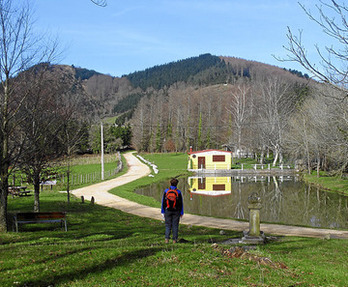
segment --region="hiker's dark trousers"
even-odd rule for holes
[[[178,238],[179,222],[180,218],[180,211],[173,211],[165,210],[165,238],[168,239],[170,238],[171,230],[173,234],[172,238],[173,240],[177,240]]]

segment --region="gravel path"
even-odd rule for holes
[[[126,153],[124,156],[128,165],[128,172],[120,177],[89,186],[78,189],[72,191],[72,194],[77,197],[84,196],[85,200],[90,200],[93,195],[95,203],[120,210],[129,213],[139,216],[162,220],[160,209],[146,206],[136,203],[107,192],[112,189],[130,182],[150,174],[150,168],[133,155],[133,153]],[[317,238],[335,238],[348,239],[348,231],[341,231],[329,229],[321,229],[281,225],[277,224],[261,224],[261,230],[266,234],[289,236],[316,237]],[[249,229],[249,223],[228,219],[222,219],[188,214],[184,214],[181,224],[202,226],[228,230],[241,231]]]

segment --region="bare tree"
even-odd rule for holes
[[[286,136],[287,150],[291,155],[292,158],[306,162],[309,174],[315,166],[318,178],[321,170],[325,170],[334,171],[340,175],[347,170],[348,164],[348,145],[347,136],[348,132],[347,125],[347,117],[348,103],[344,101],[337,105],[337,91],[324,85],[319,85],[316,90],[312,93],[298,109],[289,122],[290,128]],[[328,95],[324,98],[322,94]]]
[[[56,50],[55,44],[50,48],[44,44],[43,39],[39,37],[35,37],[32,30],[33,25],[31,20],[32,14],[31,6],[24,1],[0,0],[0,102],[0,232],[5,232],[7,229],[7,204],[8,188],[9,166],[15,167],[16,159],[20,153],[21,148],[23,143],[20,137],[16,137],[18,127],[25,119],[25,114],[18,113],[24,101],[28,97],[30,88],[37,82],[27,82],[25,88],[18,89],[19,81],[15,80],[17,75],[34,64],[51,60]]]
[[[323,32],[333,42],[325,46],[315,45],[315,49],[320,60],[319,63],[310,58],[306,48],[302,39],[302,30],[296,36],[289,27],[287,30],[288,44],[285,48],[289,53],[286,59],[281,60],[298,62],[308,71],[321,81],[339,91],[336,92],[322,91],[317,91],[318,95],[320,99],[312,99],[312,106],[319,106],[317,116],[326,111],[326,129],[322,128],[318,133],[318,137],[316,142],[326,140],[322,138],[323,134],[328,135],[325,148],[322,145],[318,147],[316,159],[318,173],[321,164],[319,160],[323,157],[321,154],[330,155],[336,163],[335,169],[339,170],[341,173],[347,171],[348,166],[347,159],[348,125],[346,119],[346,111],[348,92],[348,68],[347,64],[348,56],[348,21],[347,17],[348,7],[343,1],[331,0],[319,0],[314,14],[304,4],[299,4],[310,19],[322,28]],[[319,117],[317,122],[322,123],[323,117]],[[306,135],[314,135],[308,130],[306,130]],[[327,97],[331,98],[334,101],[326,100]],[[325,107],[320,106],[324,101]],[[313,108],[310,108],[307,113],[311,112]],[[307,139],[303,142],[311,142]],[[327,125],[328,121],[331,125]]]
[[[107,1],[105,0],[91,0],[91,2],[92,2],[98,6],[102,7],[106,7],[107,5]]]
[[[311,168],[312,154],[311,150],[309,133],[312,126],[312,123],[308,117],[306,109],[303,107],[296,113],[289,122],[290,127],[285,140],[288,154],[296,161],[298,166],[307,166],[307,170],[310,175],[312,170]],[[300,165],[299,159],[302,161]]]
[[[347,16],[348,8],[345,3],[340,4],[337,0],[328,0],[324,1],[319,0],[316,6],[316,14],[313,13],[302,4],[300,5],[308,17],[322,28],[324,33],[330,37],[333,41],[331,46],[320,47],[319,45],[315,45],[316,51],[320,58],[320,63],[315,63],[309,56],[302,39],[302,30],[296,36],[288,26],[288,31],[287,35],[288,41],[288,46],[283,46],[289,53],[285,59],[279,59],[282,61],[292,61],[297,62],[301,65],[308,71],[320,80],[346,92],[348,87],[348,72],[346,63],[348,59],[348,27]],[[333,13],[336,16],[328,16]],[[346,93],[343,97],[347,97]]]
[[[66,192],[67,190],[67,202],[70,203],[70,186],[71,164],[71,158],[78,148],[88,133],[86,133],[86,123],[82,123],[77,119],[73,115],[71,119],[67,118],[63,121],[63,125],[61,130],[58,134],[58,136],[63,148],[65,157],[66,169],[65,171],[67,175]]]
[[[27,82],[37,81],[38,85],[30,90],[29,95],[24,101],[19,113],[26,115],[27,120],[22,122],[19,127],[23,140],[23,146],[21,154],[19,158],[19,167],[28,177],[34,186],[34,212],[40,212],[40,207],[39,195],[40,193],[40,183],[46,176],[55,171],[54,160],[66,153],[70,152],[72,144],[69,135],[73,134],[71,132],[66,136],[69,130],[70,123],[76,109],[73,102],[66,96],[71,88],[70,84],[73,80],[69,73],[65,74],[59,69],[55,69],[50,64],[42,64],[23,73],[30,75],[23,84],[25,88]],[[78,128],[74,125],[75,144],[78,144]],[[40,79],[36,80],[37,76]]]
[[[251,110],[251,106],[250,102],[251,98],[250,91],[250,86],[244,83],[240,83],[242,84],[237,84],[233,87],[231,104],[227,108],[232,117],[233,126],[235,130],[236,137],[235,141],[236,143],[236,147],[239,152],[242,150],[242,142],[245,143],[245,141],[242,141],[242,134],[245,128],[246,128],[246,124],[250,116]]]
[[[289,83],[285,82],[280,79],[275,77],[276,78],[270,78],[265,82],[260,82],[259,93],[258,97],[255,101],[255,110],[257,111],[258,119],[258,126],[259,132],[262,139],[263,145],[272,150],[274,157],[273,166],[275,166],[278,160],[281,164],[283,161],[283,150],[284,146],[283,139],[289,117],[293,112],[295,105],[295,101],[294,94]]]

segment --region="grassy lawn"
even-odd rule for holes
[[[96,183],[101,182],[101,170],[100,155],[88,155],[77,157],[72,159],[70,165],[70,169],[71,173],[70,178],[70,190],[75,189],[92,184]],[[111,173],[117,168],[117,160],[115,154],[105,154],[104,168],[105,180],[108,180],[120,176],[127,172],[127,164],[123,156],[122,158],[123,166],[122,171],[116,174]],[[52,190],[57,191],[63,191],[67,189],[66,176],[66,163],[61,162],[57,165],[61,167],[57,169],[58,174],[65,174],[64,183],[62,177],[58,175],[57,179],[57,184],[52,186]],[[15,176],[16,180],[15,185],[19,186],[24,185],[30,190],[34,189],[32,184],[28,184],[27,182],[22,182],[21,178],[25,181],[26,176],[21,174],[17,171]],[[43,186],[44,190],[48,190],[51,189],[51,186]],[[13,183],[12,174],[9,181],[12,185]],[[92,175],[97,175],[93,178]],[[81,177],[83,181],[81,184]]]
[[[335,177],[324,175],[326,174],[320,175],[322,176],[318,178],[315,172],[314,171],[311,175],[307,174],[304,174],[304,179],[309,183],[313,184],[318,185],[328,190],[334,191],[337,192],[344,193],[348,196],[348,179],[343,179],[339,177]]]
[[[243,252],[239,249],[232,251],[230,246],[219,244],[215,245],[211,242],[220,242],[235,237],[240,237],[241,233],[226,230],[224,235],[219,234],[221,230],[181,225],[179,235],[184,241],[175,245],[164,243],[164,224],[160,221],[138,217],[112,209],[87,203],[83,204],[77,199],[72,199],[70,203],[66,204],[66,195],[53,191],[45,190],[41,195],[41,211],[68,211],[68,232],[61,231],[59,224],[43,224],[27,225],[20,228],[21,232],[0,234],[0,286],[348,286],[347,270],[348,266],[348,241],[332,239],[328,240],[293,237],[284,237],[263,246],[259,246],[254,250]],[[138,200],[144,200],[132,192],[137,187],[185,173],[186,163],[186,155],[182,154],[142,155],[155,163],[161,171],[153,178],[147,177],[118,188],[113,192],[131,196]],[[33,196],[9,199],[8,207],[10,212],[32,210]]]
[[[348,282],[346,271],[348,267],[347,259],[348,253],[346,240],[327,240],[287,237],[244,253],[228,252],[229,246],[220,245],[212,246],[211,241],[219,242],[234,237],[240,237],[239,233],[227,231],[225,235],[220,235],[220,230],[186,226],[180,226],[180,239],[186,239],[185,243],[165,244],[163,239],[164,227],[162,222],[134,216],[115,210],[96,205],[82,204],[76,199],[68,205],[63,194],[47,191],[42,194],[42,210],[63,210],[68,212],[68,232],[61,231],[60,226],[53,224],[28,225],[21,227],[21,232],[17,233],[0,234],[0,286],[296,286],[347,286]],[[31,210],[33,199],[24,197],[9,200],[9,210]]]

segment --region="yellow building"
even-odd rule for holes
[[[231,177],[190,177],[188,178],[189,188],[190,186],[189,191],[191,194],[197,194],[209,196],[219,196],[226,195],[231,193]]]
[[[189,155],[188,164],[188,169],[191,170],[230,170],[232,161],[232,152],[212,149],[208,150],[197,151],[193,152],[191,151],[187,154]]]

